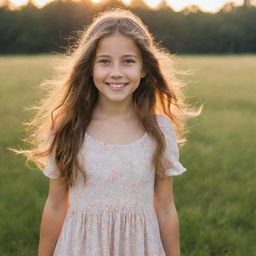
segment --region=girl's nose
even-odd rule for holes
[[[115,64],[115,66],[114,64],[110,72],[111,77],[122,77],[122,73],[121,68],[119,64]]]

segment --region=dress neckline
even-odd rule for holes
[[[86,137],[90,139],[90,140],[102,145],[106,146],[115,147],[121,147],[130,146],[138,143],[142,141],[148,134],[146,131],[143,135],[144,136],[142,136],[134,141],[130,143],[122,144],[114,144],[106,143],[100,140],[96,139],[86,132],[85,133]]]

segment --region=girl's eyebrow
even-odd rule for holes
[[[123,57],[132,57],[137,58],[137,56],[132,54],[127,54],[122,56]],[[112,57],[109,55],[97,55],[96,58],[106,57],[107,58]]]
[[[132,57],[137,58],[137,55],[129,54],[123,56],[126,57]]]

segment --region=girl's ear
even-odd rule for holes
[[[141,78],[144,78],[146,75],[145,71],[142,71],[141,74]]]

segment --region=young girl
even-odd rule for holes
[[[27,126],[38,127],[32,136],[33,149],[26,152],[28,159],[34,161],[49,179],[49,191],[42,217],[39,247],[39,256],[53,255],[60,256],[174,256],[180,255],[178,218],[173,197],[172,176],[180,175],[186,171],[179,161],[177,138],[183,139],[184,117],[196,114],[185,105],[180,82],[175,78],[170,55],[155,44],[151,35],[140,19],[128,10],[114,9],[98,15],[80,38],[79,42],[74,46],[67,56],[68,63],[63,74],[56,79],[46,81],[50,92],[40,106],[37,115]]]

